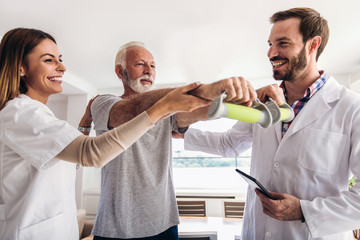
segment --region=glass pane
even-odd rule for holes
[[[188,151],[184,150],[184,139],[173,139],[173,164],[174,184],[177,193],[185,193],[196,196],[206,193],[211,193],[220,195],[227,193],[233,193],[238,196],[239,193],[244,199],[248,185],[236,172],[234,168],[238,168],[247,173],[249,173],[250,167],[251,149],[247,150],[239,156],[230,158],[227,158],[198,151]],[[208,131],[225,132],[233,126],[237,121],[226,118],[208,121],[202,121],[190,126],[204,131]]]
[[[232,158],[223,157],[198,151],[188,151],[184,150],[184,139],[173,139],[173,168],[193,168],[216,167],[238,167],[249,168],[250,164],[251,153],[251,149],[246,151],[237,157],[230,157]],[[191,125],[191,128],[195,128],[204,131],[221,132],[225,132],[231,128],[236,122],[236,120],[222,118],[214,120],[206,121],[201,121]]]

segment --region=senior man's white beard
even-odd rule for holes
[[[154,85],[155,80],[154,79],[152,76],[146,74],[134,80],[129,79],[128,75],[125,80],[128,86],[134,91],[138,93],[143,93],[152,90]],[[148,79],[152,81],[152,85],[145,84],[145,85],[141,83],[142,78],[143,79]]]

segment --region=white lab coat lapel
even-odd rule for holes
[[[282,139],[282,123],[280,122],[278,123],[275,125],[274,125],[273,129],[275,132],[277,140],[277,144],[280,144],[280,142]]]
[[[287,131],[283,137],[282,141],[286,141],[286,139],[300,130],[307,126],[320,117],[327,111],[331,109],[329,103],[339,99],[340,96],[339,85],[333,77],[330,77],[322,88],[308,101],[304,107],[295,118]],[[281,129],[280,130],[275,133],[281,137]],[[280,128],[281,128],[281,124],[279,124]]]

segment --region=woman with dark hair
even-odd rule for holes
[[[62,92],[62,77],[66,69],[62,62],[62,56],[59,52],[54,38],[45,32],[34,29],[17,28],[6,33],[0,44],[0,235],[2,240],[29,239],[79,239],[76,215],[75,192],[75,162],[85,166],[101,167],[123,151],[140,137],[160,119],[179,111],[191,111],[199,107],[208,105],[209,101],[185,94],[198,86],[194,83],[172,90],[147,110],[128,122],[98,137],[87,137],[64,121],[57,119],[49,108],[45,105],[50,95]]]

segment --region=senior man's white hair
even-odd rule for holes
[[[115,66],[120,64],[123,68],[124,69],[126,69],[126,61],[125,61],[127,49],[131,47],[136,47],[140,46],[146,48],[144,43],[143,43],[139,41],[131,41],[121,46],[118,51],[116,55],[115,62]]]

